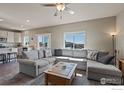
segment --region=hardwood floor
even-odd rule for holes
[[[12,74],[20,72],[19,71],[19,64],[16,62],[9,62],[11,63],[2,64],[1,62],[0,67],[0,77],[2,77],[7,75],[11,73],[14,73]]]

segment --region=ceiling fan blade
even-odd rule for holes
[[[65,6],[67,6],[71,3],[65,3],[64,2]]]
[[[55,7],[57,5],[55,4],[41,4],[42,6],[49,7]]]
[[[71,9],[67,7],[65,7],[65,11],[69,12],[70,14],[74,14],[75,12]]]

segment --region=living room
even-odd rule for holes
[[[124,3],[96,3],[92,4],[84,3],[54,3],[50,4],[45,3],[39,4],[41,3],[5,3],[7,4],[0,3],[1,17],[1,32],[6,32],[7,41],[4,43],[5,47],[0,50],[1,58],[3,58],[0,65],[0,85],[53,85],[124,85],[123,78],[124,70],[124,59],[123,61],[124,53],[123,45],[124,9]],[[8,42],[8,40],[13,40],[13,42]],[[11,38],[13,34],[13,39],[9,38],[9,35]],[[10,35],[7,33],[11,33]]]

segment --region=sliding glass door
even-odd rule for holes
[[[49,33],[45,34],[43,34],[37,35],[37,47],[38,49],[45,48],[51,48],[51,34]]]

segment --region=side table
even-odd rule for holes
[[[118,66],[119,64],[119,69],[121,70],[123,77],[122,75],[123,83],[124,85],[124,60],[119,60]]]

